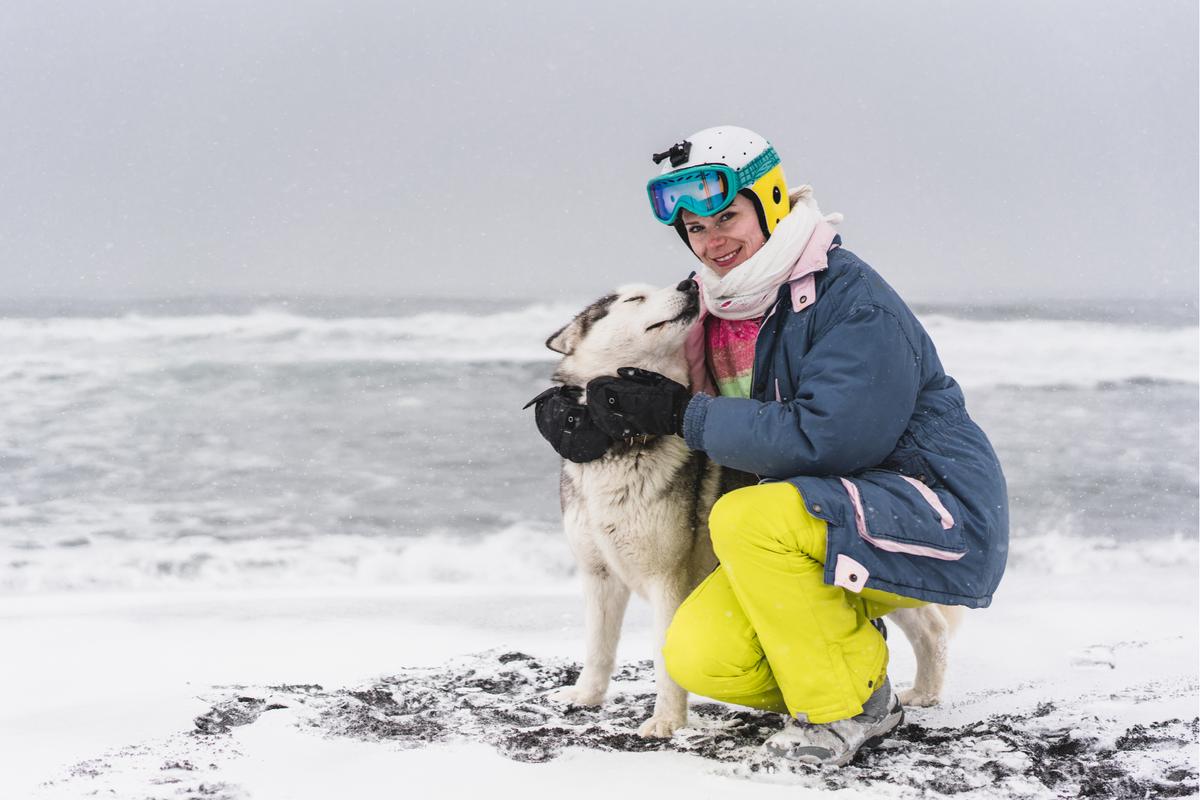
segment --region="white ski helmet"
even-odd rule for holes
[[[747,129],[734,126],[719,126],[701,130],[653,157],[656,164],[665,161],[661,174],[648,182],[647,189],[655,216],[662,222],[676,226],[687,243],[686,235],[678,221],[680,211],[685,209],[701,216],[712,216],[727,207],[740,192],[754,202],[764,235],[769,236],[777,224],[790,210],[787,187],[778,155],[765,137]]]

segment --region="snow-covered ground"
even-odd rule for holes
[[[1198,639],[1197,566],[1193,544],[1174,542],[1175,554],[1155,561],[1083,564],[1049,573],[1036,558],[1016,559],[992,608],[969,613],[952,646],[949,684],[942,707],[911,710],[897,738],[837,773],[777,770],[758,755],[758,744],[779,724],[778,718],[693,698],[691,725],[667,745],[640,741],[631,734],[649,702],[650,627],[644,606],[633,606],[621,647],[622,668],[603,710],[570,711],[548,705],[540,694],[568,678],[581,653],[581,601],[573,584],[517,589],[452,585],[374,590],[29,595],[0,603],[0,637],[5,651],[0,700],[0,798],[155,798],[638,797],[687,791],[690,797],[783,797],[838,790],[843,796],[912,797],[958,792],[964,797],[1173,796],[1197,794]],[[912,678],[913,658],[901,634],[892,628],[893,680],[902,687]]]

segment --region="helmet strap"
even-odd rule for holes
[[[771,235],[768,229],[764,210],[758,197],[751,189],[741,189],[738,193],[751,201],[755,209],[760,226],[765,239],[769,240]]]
[[[673,226],[686,246],[695,254],[694,250],[691,246],[690,241],[681,215],[675,222]]]

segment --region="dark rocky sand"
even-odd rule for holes
[[[640,739],[634,731],[653,705],[653,669],[649,661],[622,666],[603,708],[564,707],[546,699],[545,692],[574,681],[579,666],[566,660],[540,658],[517,652],[490,652],[459,658],[436,668],[413,668],[359,687],[329,689],[315,684],[226,688],[194,722],[194,729],[155,746],[136,746],[76,766],[68,777],[45,786],[61,790],[99,788],[107,772],[141,773],[142,798],[200,797],[238,800],[249,795],[222,779],[220,761],[237,757],[237,730],[285,708],[316,736],[353,738],[405,750],[465,742],[484,742],[509,759],[532,763],[550,762],[569,748],[627,752],[670,751],[694,757],[697,769],[744,780],[794,784],[813,789],[857,789],[888,797],[924,796],[1141,798],[1197,795],[1198,779],[1194,756],[1200,722],[1196,717],[1167,719],[1130,727],[1072,710],[1069,703],[1043,702],[950,728],[909,721],[889,740],[839,771],[781,764],[760,755],[760,744],[781,725],[779,716],[703,701],[692,704],[690,725],[669,741]],[[1118,704],[1178,692],[1180,709],[1190,705],[1196,686],[1153,686],[1111,698]]]

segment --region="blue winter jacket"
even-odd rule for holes
[[[931,602],[987,607],[1005,569],[1008,546],[1008,509],[1006,483],[997,457],[984,432],[968,417],[961,388],[944,371],[930,337],[897,293],[867,264],[841,247],[828,251],[828,268],[815,275],[815,301],[795,311],[786,284],[762,325],[756,345],[751,399],[696,395],[687,408],[683,431],[689,447],[704,451],[717,463],[796,485],[810,513],[828,522],[825,582],[859,592],[865,586]]]

